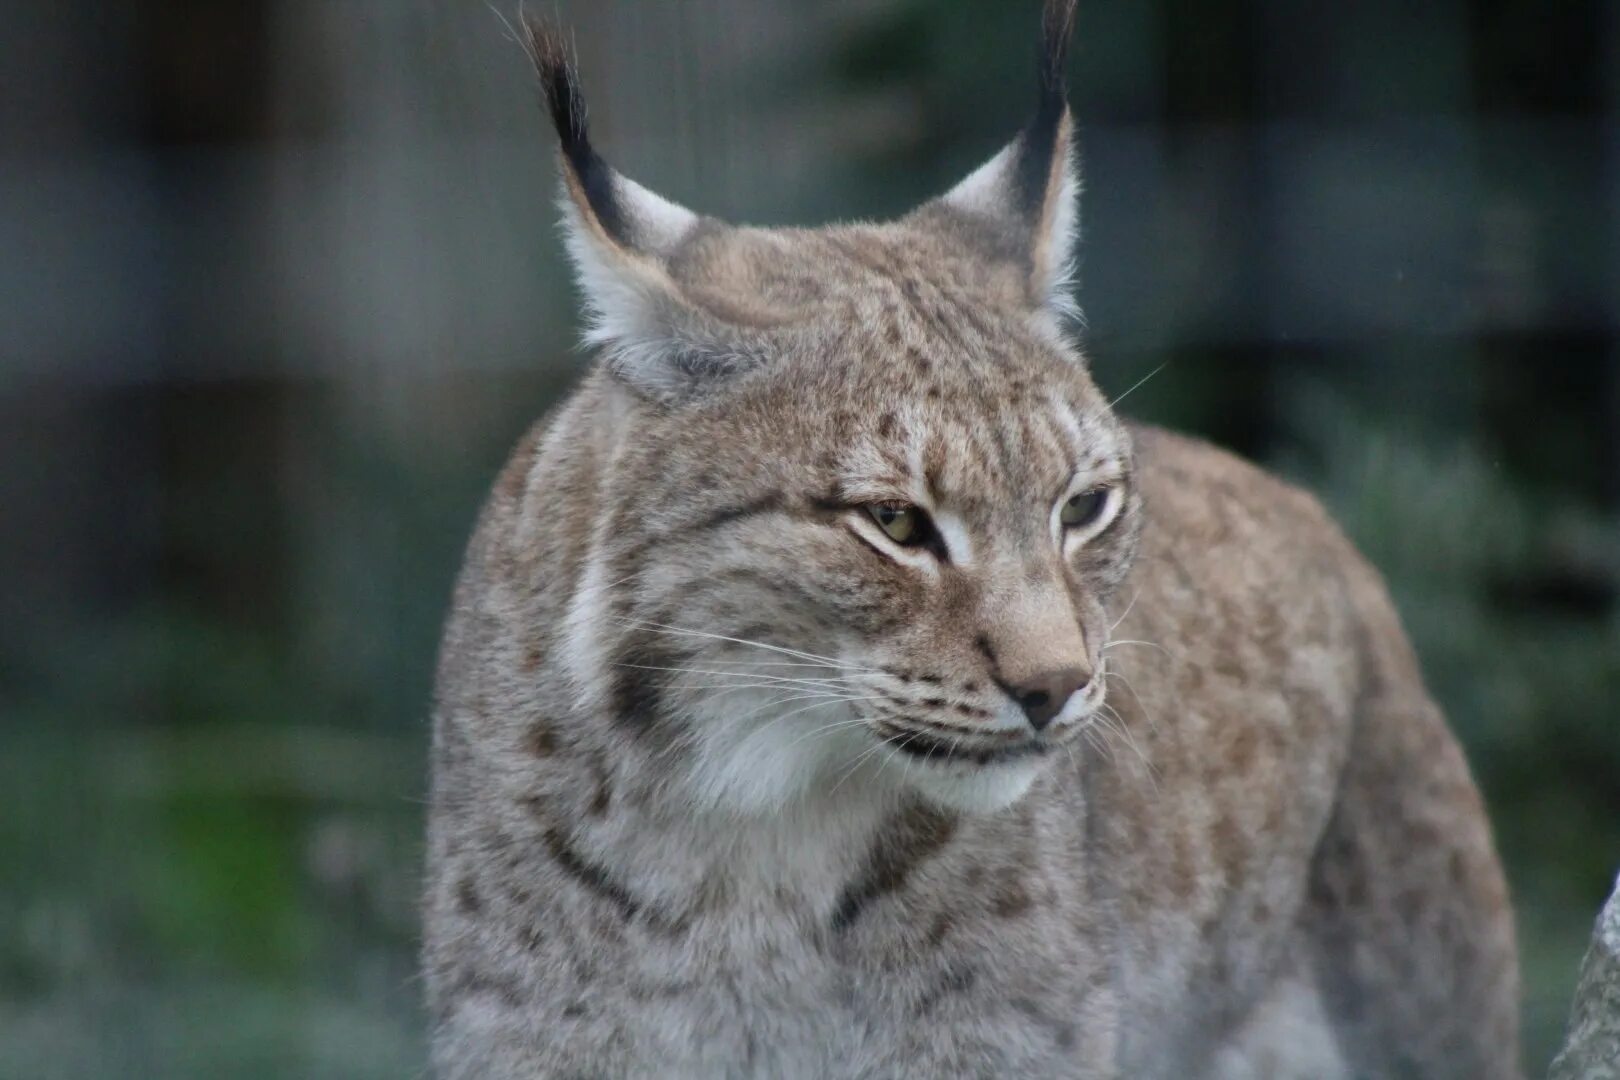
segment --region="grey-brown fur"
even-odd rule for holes
[[[1481,804],[1378,581],[1309,497],[1206,445],[1118,420],[1061,332],[1056,290],[1069,252],[1067,109],[1050,132],[1049,193],[1032,208],[989,174],[898,222],[807,231],[741,230],[687,215],[611,175],[595,189],[624,196],[611,230],[566,160],[572,245],[605,362],[556,414],[530,431],[498,479],[471,544],[444,638],[436,704],[424,952],[437,1072],[446,1077],[1331,1076],[1515,1077],[1515,958],[1510,910]],[[1036,734],[1018,727],[1005,689],[1060,663],[1087,668],[1104,697]],[[911,484],[951,523],[942,558],[887,548],[858,505]],[[1049,529],[1054,498],[1091,477],[1121,492],[1110,524],[1081,543]],[[1025,755],[985,766],[914,754],[936,743],[983,756],[1016,745]],[[1057,2],[1046,20],[1066,27],[1070,5]]]

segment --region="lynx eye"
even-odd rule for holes
[[[925,512],[913,506],[893,503],[881,503],[868,506],[868,512],[879,527],[892,541],[903,546],[918,546],[927,542],[932,534],[932,526]]]
[[[1094,525],[1101,519],[1109,504],[1110,492],[1106,487],[1080,492],[1070,497],[1064,504],[1060,512],[1060,520],[1065,528],[1081,529]]]

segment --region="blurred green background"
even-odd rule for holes
[[[0,596],[0,1077],[403,1077],[424,1069],[413,955],[430,673],[439,621],[476,505],[506,449],[584,365],[554,218],[553,160],[521,52],[480,0],[128,0],[118,5],[0,3]],[[1314,5],[1287,0],[1082,0],[1073,81],[1087,180],[1082,298],[1097,377],[1115,395],[1152,373],[1126,411],[1202,433],[1319,491],[1383,571],[1486,792],[1518,902],[1525,965],[1527,1058],[1538,1072],[1556,1043],[1591,920],[1620,857],[1620,11],[1598,0],[1440,0]],[[1029,103],[1035,0],[698,0],[561,4],[575,27],[600,144],[623,170],[695,209],[763,224],[886,215],[941,189],[1008,138]]]

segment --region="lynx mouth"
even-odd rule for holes
[[[1041,738],[1030,738],[1008,745],[985,747],[965,746],[919,732],[885,726],[881,731],[886,742],[911,757],[938,763],[953,762],[984,766],[1044,756],[1052,750],[1053,744]]]

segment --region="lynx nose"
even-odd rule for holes
[[[1088,669],[1076,665],[1040,672],[1023,683],[1009,688],[1013,696],[1036,731],[1043,731],[1061,711],[1073,694],[1085,688],[1092,677]]]

